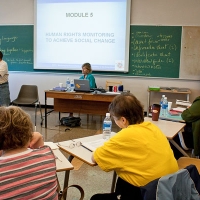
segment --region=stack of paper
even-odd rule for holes
[[[181,113],[173,110],[170,110],[169,113],[171,116],[179,116],[180,114]]]
[[[176,105],[185,106],[186,107],[190,107],[191,106],[191,102],[187,101],[180,100],[176,100]]]

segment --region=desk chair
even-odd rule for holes
[[[200,184],[199,172],[198,171],[195,165],[190,165],[185,167],[185,169],[180,169],[180,170],[176,172],[162,177],[154,180],[149,183],[141,188],[141,192],[143,197],[143,200],[171,200],[190,199],[199,200]]]
[[[180,169],[182,169],[189,165],[195,165],[199,173],[200,173],[200,159],[187,157],[180,157],[177,161],[179,168]]]
[[[122,85],[122,81],[106,81],[106,86],[105,87],[108,91],[109,87],[110,86],[117,86]]]
[[[22,85],[19,92],[18,97],[14,100],[12,102],[13,105],[30,105],[35,104],[35,132],[36,130],[37,108],[38,103],[39,105],[41,117],[41,125],[43,124],[43,120],[41,107],[38,94],[38,87],[35,85]]]

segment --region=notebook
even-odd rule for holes
[[[74,84],[75,86],[74,91],[81,92],[90,92],[90,87],[89,80],[83,79],[74,79]]]

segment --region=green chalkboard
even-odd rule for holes
[[[129,63],[130,71],[129,69],[129,74],[133,76],[158,77],[179,78],[180,58],[181,41],[181,37],[182,27],[180,26],[131,26],[130,36]]]
[[[181,39],[182,31],[182,26],[147,26],[131,25],[130,30],[130,41],[129,64],[129,73],[117,72],[93,72],[93,74],[115,75],[120,76],[164,77],[169,78],[179,78],[180,58]],[[9,71],[41,72],[64,73],[81,73],[81,71],[57,70],[35,70],[33,67],[33,46],[34,38],[33,33],[34,25],[10,25],[8,26],[0,26],[0,49],[4,54],[4,59],[8,64]]]
[[[33,25],[14,25],[10,26],[0,26],[0,49],[3,53],[4,54],[4,58],[3,58],[8,64],[9,71],[32,71],[33,69]]]

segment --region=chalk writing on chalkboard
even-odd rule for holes
[[[181,37],[181,27],[151,26],[131,26],[130,45],[130,57],[129,62],[130,68],[132,76],[160,77],[164,77],[177,78],[179,77],[180,55]]]
[[[0,26],[0,49],[3,53],[4,55],[4,59],[8,64],[9,71],[27,71],[31,70],[28,68],[33,68],[33,25],[13,25],[11,26]]]

